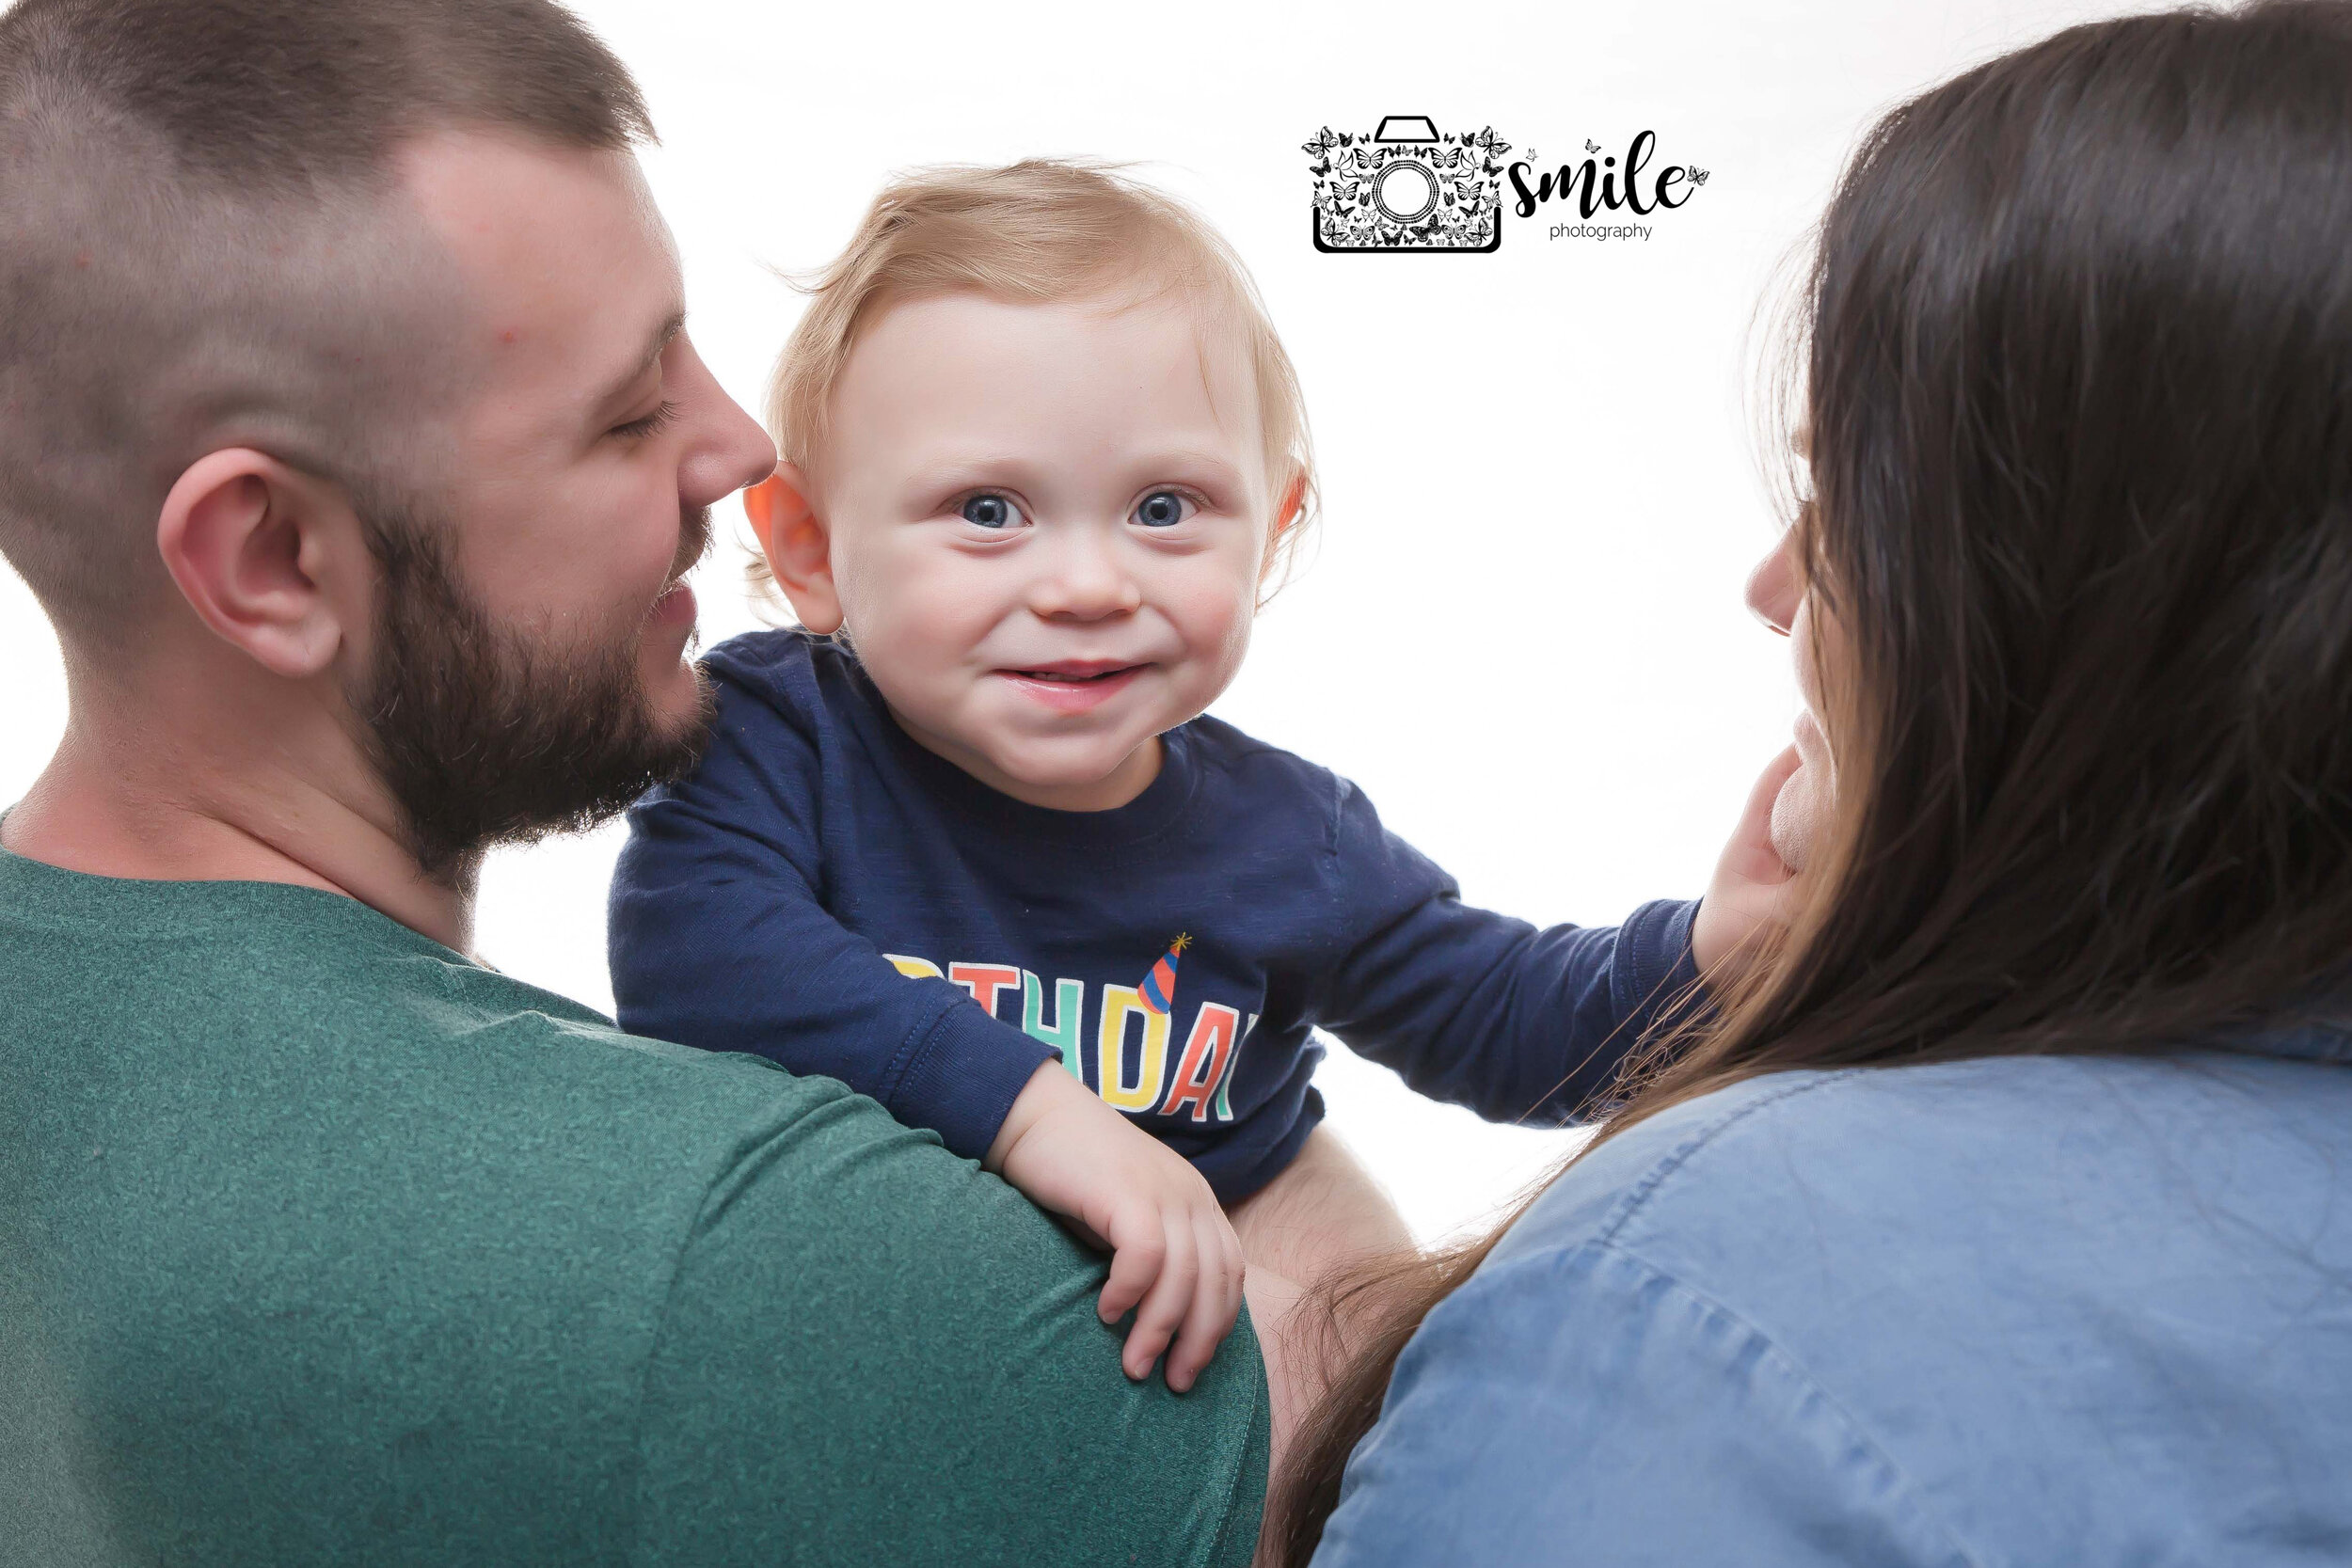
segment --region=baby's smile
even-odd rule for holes
[[[1054,712],[1075,714],[1089,712],[1105,703],[1152,668],[1150,664],[1116,664],[1094,661],[1067,661],[1035,667],[997,672],[1016,689]]]
[[[1042,305],[959,293],[896,303],[866,327],[834,388],[817,512],[823,519],[825,595],[803,608],[803,624],[822,633],[846,626],[863,667],[907,734],[997,790],[1035,804],[1068,810],[1109,810],[1136,797],[1157,772],[1160,735],[1199,716],[1229,683],[1245,654],[1273,531],[1273,488],[1248,346],[1232,333],[1211,330],[1198,300],[1128,297],[1116,292]]]

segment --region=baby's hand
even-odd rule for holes
[[[1189,1389],[1238,1317],[1246,1271],[1238,1240],[1204,1179],[1188,1163],[1128,1122],[1057,1062],[1041,1064],[1017,1099],[983,1163],[1041,1207],[1066,1217],[1114,1254],[1109,1278],[1097,1306],[1103,1321],[1114,1323],[1131,1308],[1137,1312],[1121,1358],[1127,1376],[1140,1381],[1166,1349],[1165,1381],[1176,1392]]]
[[[1793,918],[1799,874],[1783,862],[1772,839],[1772,813],[1782,788],[1801,763],[1793,745],[1775,757],[1753,788],[1734,834],[1724,848],[1694,920],[1692,937],[1694,962],[1713,987],[1729,987],[1747,973],[1771,937],[1785,929]]]

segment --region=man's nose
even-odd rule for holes
[[[1028,602],[1034,613],[1048,619],[1098,620],[1130,612],[1141,607],[1140,587],[1120,559],[1116,544],[1089,526],[1059,531],[1062,536],[1052,541],[1046,566],[1032,582]]]
[[[697,422],[680,464],[678,480],[681,502],[690,509],[708,506],[767,477],[776,468],[776,447],[758,422],[726,394],[690,345],[681,337],[684,362],[678,369],[684,395],[676,399]]]
[[[1788,635],[1804,593],[1795,558],[1795,530],[1785,532],[1773,550],[1753,570],[1746,583],[1745,601],[1753,612],[1776,633]]]

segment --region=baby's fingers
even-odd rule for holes
[[[1180,1212],[1162,1218],[1167,1251],[1156,1280],[1138,1309],[1122,1355],[1122,1365],[1128,1376],[1137,1380],[1145,1378],[1190,1312],[1198,1276],[1197,1242],[1186,1216]]]
[[[1787,882],[1794,874],[1781,859],[1771,835],[1774,808],[1784,786],[1803,763],[1799,751],[1793,744],[1776,756],[1752,788],[1734,835],[1720,860],[1719,871],[1752,884],[1769,886]]]
[[[1168,1387],[1177,1392],[1188,1391],[1235,1323],[1240,1307],[1245,1267],[1230,1226],[1221,1213],[1212,1209],[1197,1216],[1199,1277],[1190,1310],[1167,1358],[1166,1378]]]
[[[1165,1228],[1159,1224],[1156,1211],[1149,1211],[1150,1222],[1140,1226],[1116,1217],[1105,1227],[1114,1255],[1107,1281],[1098,1302],[1098,1314],[1105,1323],[1115,1323],[1141,1302],[1163,1271],[1168,1252]]]

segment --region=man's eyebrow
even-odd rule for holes
[[[679,309],[669,316],[658,326],[643,355],[626,372],[613,380],[597,401],[596,407],[602,410],[620,401],[680,334],[684,326],[685,311]]]

